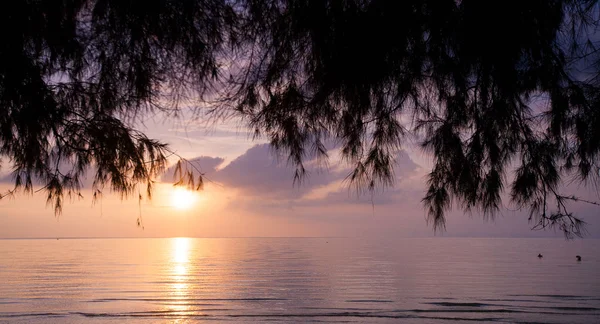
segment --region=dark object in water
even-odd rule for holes
[[[538,253],[538,258],[543,258],[543,255],[539,254]]]
[[[582,260],[581,256],[577,255],[576,257],[577,261],[581,261]]]

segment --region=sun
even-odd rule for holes
[[[196,200],[195,194],[191,191],[180,187],[173,188],[171,195],[171,206],[177,209],[184,210],[191,208],[194,204]]]

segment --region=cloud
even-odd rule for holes
[[[378,205],[396,203],[406,200],[414,201],[416,196],[421,197],[423,189],[423,171],[421,167],[413,161],[405,151],[400,151],[395,158],[394,173],[395,177],[393,187],[379,189],[372,193],[363,191],[353,186],[347,181],[346,176],[350,173],[351,169],[347,167],[342,169],[338,177],[331,182],[325,185],[313,188],[310,192],[303,196],[301,203],[305,205],[310,204],[325,204],[340,203],[363,204],[373,204]]]
[[[333,171],[327,172],[313,167],[308,169],[309,175],[300,183],[294,184],[294,174],[295,168],[283,161],[273,154],[273,152],[268,144],[261,144],[250,148],[247,152],[235,159],[229,164],[215,175],[215,180],[227,186],[242,190],[247,194],[252,195],[269,196],[281,198],[298,198],[313,188],[331,183],[340,176],[338,171]],[[314,161],[310,160],[306,164],[312,166]]]
[[[192,166],[184,164],[182,166],[183,171],[189,170],[189,171],[193,172],[195,176],[199,176],[198,171],[204,173],[207,177],[211,177],[217,170],[217,169],[225,160],[224,158],[218,157],[201,156],[188,160],[191,165]],[[176,165],[173,165],[165,170],[165,171],[161,177],[161,181],[166,182],[174,182],[178,181],[175,178]]]
[[[201,172],[209,176],[215,172],[218,166],[222,164],[225,160],[220,157],[216,157],[200,156],[188,161]],[[84,173],[80,179],[82,189],[91,189],[94,181],[94,176],[96,172],[96,168],[91,165]],[[175,164],[165,170],[161,176],[161,181],[166,182],[175,182]],[[0,183],[14,184],[15,180],[15,173],[10,173],[0,176]],[[63,174],[69,173],[72,169],[74,165],[64,162],[60,164],[59,169]],[[45,182],[34,176],[32,182],[34,186],[42,186]],[[196,170],[188,166],[189,169],[194,171],[195,174],[199,174]]]
[[[83,189],[88,189],[92,187],[94,181],[95,169],[94,167],[88,167],[83,173],[80,177],[81,187]],[[9,172],[11,173],[0,175],[0,184],[10,184],[14,186],[17,174],[14,172]],[[58,169],[62,174],[66,175],[73,171],[74,167],[73,163],[65,162],[60,162]],[[45,185],[45,182],[34,174],[32,174],[32,184],[35,186],[41,186]]]
[[[357,195],[355,190],[348,186],[346,179],[351,170],[349,166],[336,161],[335,148],[331,152],[333,163],[326,169],[317,168],[315,159],[307,159],[309,175],[300,185],[293,183],[294,167],[276,156],[268,144],[260,144],[252,147],[220,169],[219,164],[224,163],[222,158],[200,157],[193,160],[198,162],[211,180],[220,183],[226,191],[235,192],[234,198],[228,201],[228,211],[234,213],[241,210],[256,215],[271,215],[273,221],[285,217],[332,226],[346,222],[356,222],[357,229],[364,225],[384,227],[388,226],[390,231],[399,231],[405,227],[420,229],[424,233],[433,233],[424,220],[425,212],[421,203],[425,188],[425,179],[428,170],[415,163],[406,151],[400,151],[396,157],[395,180],[393,187],[370,194]],[[526,211],[512,212],[503,208],[500,217],[494,222],[487,222],[475,211],[470,217],[457,208],[447,213],[449,236],[561,236],[553,231],[531,232],[527,220]],[[573,211],[593,223],[591,216],[597,212],[597,206],[588,206],[584,204],[573,204]],[[589,189],[583,188],[567,188],[593,201]],[[592,235],[598,235],[598,227],[593,225],[588,228]]]
[[[204,156],[193,159],[194,164],[200,165],[206,173],[207,178],[224,186],[229,189],[235,189],[247,197],[260,197],[261,203],[266,204],[266,200],[275,200],[289,205],[291,201],[296,205],[313,205],[337,203],[385,203],[397,200],[397,196],[412,190],[400,184],[418,174],[419,166],[413,162],[406,152],[400,151],[396,158],[395,174],[397,186],[372,196],[358,198],[350,192],[346,179],[351,170],[349,166],[337,161],[327,167],[320,167],[315,158],[308,158],[305,164],[308,171],[308,176],[299,183],[294,183],[294,167],[275,155],[271,147],[267,144],[260,144],[254,146],[222,168],[216,168],[225,161],[221,158],[213,158]],[[166,171],[165,181],[173,181],[172,175],[175,167],[171,167]],[[336,150],[335,145],[329,143],[330,152],[335,155]]]

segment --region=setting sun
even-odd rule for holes
[[[196,199],[195,195],[192,191],[179,187],[173,189],[171,196],[171,206],[177,209],[184,210],[189,209],[194,203]]]

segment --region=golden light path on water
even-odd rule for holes
[[[186,315],[192,315],[189,303],[189,296],[191,288],[189,280],[190,276],[190,250],[191,240],[188,238],[181,237],[172,239],[170,270],[171,276],[169,292],[172,303],[168,309],[175,314],[182,316],[181,318],[176,319],[171,323],[183,323]]]
[[[345,322],[426,323],[488,322],[519,323],[562,323],[599,324],[600,310],[600,282],[597,275],[600,270],[600,240],[566,242],[562,239],[522,239],[426,238],[376,242],[353,238],[233,238],[224,239],[162,238],[158,239],[120,239],[0,240],[0,323],[78,323],[92,321],[96,323],[196,323],[201,322],[270,323]],[[583,261],[577,261],[575,255],[583,255]],[[541,251],[543,259],[536,258]]]

